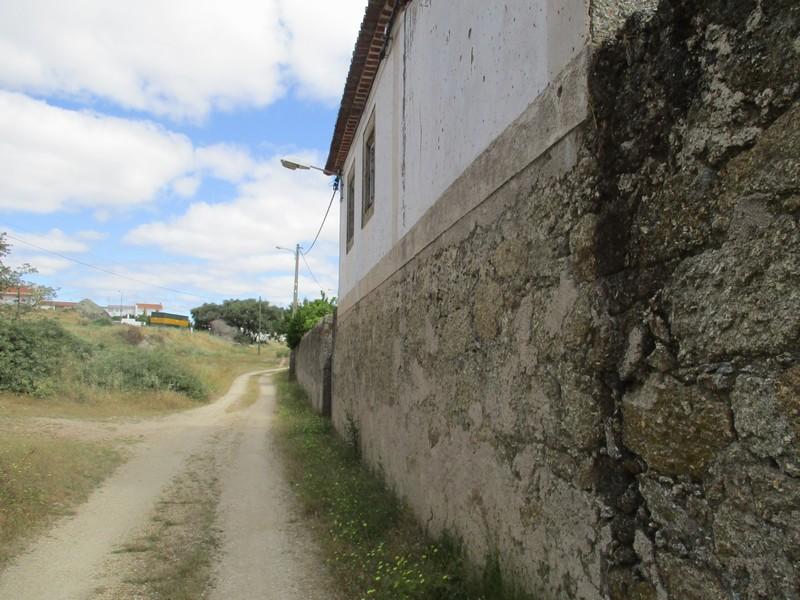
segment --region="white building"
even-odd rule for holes
[[[340,313],[346,311],[474,207],[462,198],[485,198],[587,118],[586,71],[594,4],[588,0],[512,0],[501,3],[467,0],[454,4],[441,1],[370,0],[353,57],[326,168],[342,177],[342,204],[340,212]],[[534,129],[536,143],[504,144],[499,156],[485,158],[494,162],[481,182],[485,193],[459,194],[458,180],[503,134],[520,127]],[[625,9],[612,2],[619,13]]]
[[[123,317],[134,316],[136,313],[136,305],[112,304],[105,307],[106,312],[112,317]]]
[[[146,303],[138,303],[131,305],[112,304],[107,306],[106,310],[111,317],[134,317],[143,316],[148,317],[154,312],[162,311],[164,307],[160,304]]]

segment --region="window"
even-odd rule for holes
[[[346,200],[347,204],[346,223],[346,252],[349,252],[353,244],[354,232],[355,189],[355,168],[353,167],[350,172],[347,181]]]
[[[362,218],[361,225],[362,229],[374,212],[375,192],[375,166],[376,162],[375,149],[375,138],[374,113],[366,130],[363,152],[363,178],[362,201]]]

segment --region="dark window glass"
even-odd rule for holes
[[[350,247],[352,246],[354,234],[354,217],[355,195],[355,169],[352,169],[348,178],[346,195],[347,207],[346,241],[346,248],[349,252]]]
[[[375,132],[373,127],[370,131],[366,139],[364,147],[364,179],[362,209],[362,228],[374,211],[375,193],[375,164],[376,160],[375,153]]]

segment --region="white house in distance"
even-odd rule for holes
[[[106,312],[112,317],[126,317],[135,315],[136,309],[135,305],[114,304],[105,307]]]
[[[145,303],[135,303],[137,304],[129,305],[111,304],[106,307],[106,312],[112,317],[135,317],[142,316],[149,317],[154,312],[163,311],[163,304]]]

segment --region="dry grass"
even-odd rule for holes
[[[151,600],[194,600],[204,597],[212,578],[214,558],[220,543],[220,533],[215,527],[216,512],[219,496],[218,468],[213,452],[192,457],[186,472],[178,476],[160,499],[151,522],[136,538],[118,549],[116,553],[122,556],[119,566],[126,574],[124,581],[113,589],[100,590],[93,600],[125,598],[137,598]]]
[[[50,438],[43,435],[4,433],[0,440],[0,565],[7,561],[30,535],[37,532],[58,517],[70,513],[74,507],[84,502],[93,488],[113,471],[124,459],[123,453],[107,444]]]
[[[58,397],[42,399],[18,394],[0,393],[0,417],[40,417],[101,419],[117,417],[153,416],[183,410],[198,406],[197,402],[180,393],[168,392],[114,393],[100,390],[87,393],[78,401],[70,398]]]
[[[144,349],[159,350],[168,354],[200,380],[209,392],[209,401],[224,394],[237,376],[248,371],[273,368],[285,361],[286,346],[278,343],[263,344],[259,355],[256,347],[237,344],[205,332],[153,327],[139,328],[117,325],[101,325],[83,320],[77,312],[32,314],[29,318],[55,318],[71,333],[94,346],[106,349],[110,352],[135,345]],[[72,377],[68,368],[59,393],[42,399],[22,394],[0,393],[0,416],[21,417],[105,418],[119,416],[149,416],[183,410],[197,406],[198,402],[183,394],[167,391],[114,391],[86,385],[78,380],[76,364],[76,377]]]

